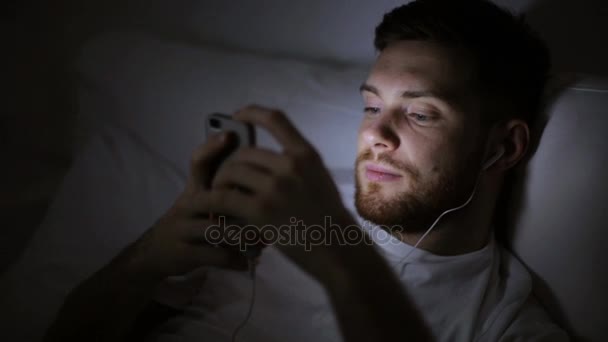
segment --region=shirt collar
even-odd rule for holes
[[[459,260],[466,261],[464,260],[476,259],[492,253],[495,243],[494,234],[492,234],[486,246],[478,250],[468,253],[450,256],[443,256],[435,254],[413,246],[402,241],[390,234],[379,226],[372,223],[366,220],[359,218],[359,223],[363,230],[368,233],[377,249],[392,263],[396,265],[405,263],[420,262],[430,262],[434,263],[449,262]]]

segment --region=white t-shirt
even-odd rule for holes
[[[531,277],[520,262],[492,240],[481,250],[457,256],[438,256],[402,243],[378,227],[362,225],[370,235],[381,253],[397,273],[409,295],[416,303],[438,341],[568,341],[567,335],[549,319],[545,312],[531,298]],[[341,341],[339,329],[324,289],[313,279],[273,248],[265,250],[257,269],[255,302],[252,316],[238,335],[237,341]],[[251,281],[246,273],[213,269],[208,271],[207,278],[199,292],[190,303],[180,303],[178,294],[188,285],[187,277],[175,282],[174,292],[168,287],[158,295],[159,301],[183,308],[185,313],[172,319],[154,332],[151,341],[229,341],[232,333],[245,317],[251,298]],[[391,298],[385,298],[387,305],[391,305]]]

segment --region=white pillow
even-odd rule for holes
[[[10,267],[0,280],[0,335],[4,341],[38,341],[50,323],[68,292],[75,286],[104,265],[128,244],[134,241],[166,211],[185,184],[182,175],[150,149],[148,145],[126,128],[107,126],[100,129],[86,144],[63,181],[42,223],[38,228],[18,262]]]
[[[509,209],[513,220],[509,234],[513,250],[536,275],[535,289],[541,301],[558,321],[575,335],[586,341],[608,341],[608,328],[605,323],[605,316],[608,311],[608,264],[604,250],[608,244],[608,231],[606,227],[608,220],[608,180],[605,175],[608,165],[608,80],[579,79],[565,89],[551,106],[538,148],[513,189],[514,196]]]
[[[341,68],[292,60],[272,58],[200,46],[190,46],[163,41],[142,35],[121,33],[99,37],[87,44],[79,59],[79,68],[83,83],[80,102],[83,115],[83,132],[104,122],[112,122],[132,129],[156,151],[182,169],[186,166],[193,148],[204,141],[204,119],[207,114],[215,112],[231,113],[248,104],[254,103],[284,110],[292,121],[319,150],[328,167],[334,169],[352,169],[355,161],[357,131],[364,110],[358,89],[367,74],[367,70],[347,67]],[[278,146],[266,132],[257,130],[259,145],[274,148]]]

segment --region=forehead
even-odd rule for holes
[[[402,92],[408,90],[416,91],[427,90],[443,94],[450,100],[457,101],[470,93],[473,70],[471,60],[466,52],[453,48],[445,47],[433,42],[423,41],[399,41],[391,44],[380,53],[370,72],[366,83],[370,84],[384,92]]]

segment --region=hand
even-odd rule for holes
[[[342,203],[338,190],[318,153],[310,143],[303,137],[282,112],[255,106],[250,106],[234,114],[235,119],[259,125],[269,131],[283,147],[283,152],[279,153],[258,147],[242,147],[221,165],[211,185],[211,192],[207,198],[207,206],[213,210],[237,217],[250,225],[260,227],[269,225],[275,228],[293,224],[292,218],[302,222],[304,226],[317,225],[323,226],[326,215],[331,217],[334,224],[354,221]],[[314,276],[318,275],[320,253],[306,253],[302,244],[294,246],[294,239],[290,241],[282,241],[277,245],[285,254]],[[290,236],[294,237],[293,231]]]
[[[146,232],[128,250],[128,258],[131,269],[147,278],[161,280],[169,276],[180,275],[203,266],[225,267],[241,270],[245,270],[247,266],[246,258],[236,249],[219,248],[208,243],[204,238],[206,229],[217,221],[208,219],[209,208],[205,206],[211,180],[218,163],[231,149],[231,142],[227,134],[213,136],[193,153],[189,177],[184,190],[179,196],[171,208]]]

